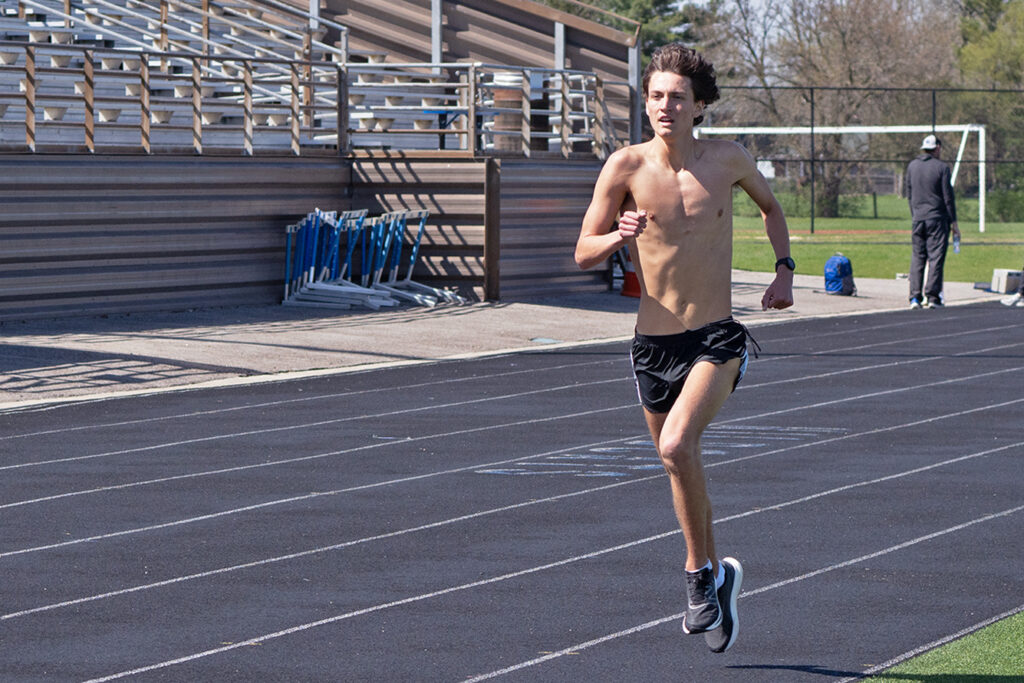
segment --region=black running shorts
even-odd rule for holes
[[[743,359],[733,389],[745,373],[748,362],[747,344],[749,333],[744,326],[730,317],[704,326],[698,329],[670,335],[650,335],[636,334],[631,349],[631,359],[639,397],[643,406],[652,413],[667,413],[679,395],[688,374],[697,362],[707,361],[716,364],[723,364],[734,358]]]

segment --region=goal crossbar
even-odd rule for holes
[[[979,196],[979,217],[978,226],[979,232],[985,232],[986,182],[986,130],[984,124],[940,124],[936,125],[898,125],[876,126],[861,125],[841,126],[793,126],[771,127],[764,126],[714,127],[700,127],[694,129],[694,136],[698,138],[703,135],[807,135],[830,134],[864,134],[961,132],[961,138],[952,172],[952,184],[955,185],[968,137],[971,132],[978,134]]]

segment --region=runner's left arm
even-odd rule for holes
[[[753,159],[743,147],[743,158],[739,164],[741,175],[737,183],[751,198],[761,211],[766,233],[774,251],[776,260],[791,256],[789,233],[783,210],[763,175],[758,170]],[[793,271],[781,265],[776,271],[775,277],[762,298],[763,311],[769,308],[782,309],[793,306]]]

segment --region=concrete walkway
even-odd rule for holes
[[[0,410],[90,397],[223,384],[272,381],[307,374],[346,372],[388,364],[414,363],[565,344],[630,338],[638,300],[607,292],[538,300],[527,303],[485,303],[372,312],[266,306],[201,309],[170,313],[161,312],[0,323]],[[796,275],[795,306],[787,311],[761,312],[760,298],[772,274],[734,271],[734,312],[739,321],[752,326],[801,318],[842,315],[907,308],[907,281],[857,278],[858,295],[851,298],[824,294],[822,277]],[[1000,298],[966,283],[946,283],[946,299],[949,306]],[[907,311],[907,315],[942,315],[941,311]]]

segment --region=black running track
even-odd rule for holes
[[[645,432],[623,343],[543,351],[232,388],[170,392],[141,398],[99,400],[0,414],[0,681],[144,680],[151,681],[841,681],[1024,608],[1024,428],[1024,316],[993,303],[957,308],[802,321],[753,328],[763,351],[703,442],[720,550],[741,559],[745,568],[738,643],[726,655],[710,654],[701,637],[681,633],[683,543],[671,510],[668,486]]]

